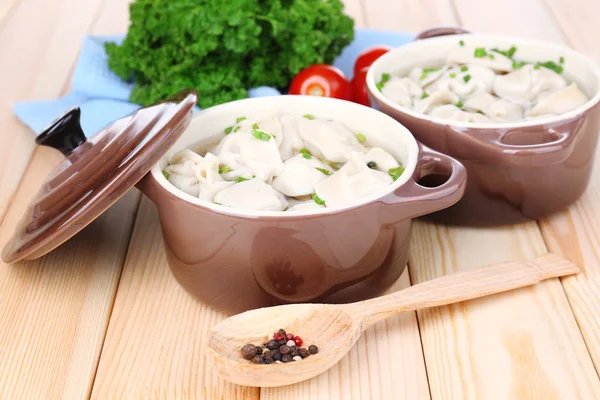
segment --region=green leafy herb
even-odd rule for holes
[[[471,75],[469,74],[466,75],[465,76],[464,74],[463,79],[465,83],[469,82],[470,78],[471,80]]]
[[[325,201],[319,198],[316,193],[313,193],[312,196],[313,201],[318,204],[321,205],[325,206]]]
[[[236,132],[240,130],[241,128],[241,126],[237,125],[239,126],[236,126],[233,130],[233,132]]]
[[[522,67],[527,64],[526,62],[522,61],[513,61],[512,65],[513,69],[518,69]]]
[[[242,117],[238,117],[236,120],[236,123],[239,123],[247,119],[245,116],[240,116]]]
[[[271,139],[271,135],[268,134],[262,131],[257,129],[253,129],[252,131],[252,135],[256,138],[264,141],[268,141]]]
[[[162,173],[164,177],[168,180],[170,176],[170,175],[166,170],[162,170]]]
[[[310,152],[307,148],[303,148],[298,151],[302,154],[310,154]]]
[[[217,202],[213,202],[214,204],[221,205],[222,207],[222,203]]]
[[[325,169],[321,168],[316,168],[317,170],[326,175],[329,176],[332,174],[331,172]]]
[[[461,68],[461,72],[465,72],[468,71],[468,67],[466,66],[462,66]]]
[[[312,156],[310,154],[306,153],[302,153],[302,157],[306,159],[312,159]]]
[[[253,129],[255,130],[259,129],[259,127],[258,123],[254,123],[252,126]]]
[[[310,120],[314,120],[315,118],[315,116],[311,114],[305,114],[303,117]]]
[[[518,49],[514,46],[510,46],[512,47],[508,50],[501,50],[497,48],[493,48],[492,51],[503,55],[509,58],[512,58],[517,50]]]
[[[462,108],[464,104],[463,103],[460,99],[456,104],[456,107],[461,108]]]
[[[565,58],[561,56],[559,59],[560,64],[564,64],[565,62]]]
[[[485,48],[481,47],[480,48],[476,48],[474,52],[474,57],[481,58],[486,56],[487,54],[487,52]]]
[[[389,169],[388,173],[393,179],[395,181],[401,176],[404,171],[404,167],[400,166],[396,168]]]
[[[386,82],[390,80],[391,76],[389,73],[383,73],[381,77],[381,79],[376,85],[376,86],[380,92],[381,91]]]
[[[356,138],[361,142],[365,142],[366,140],[366,138],[364,134],[358,133],[357,135],[356,133]]]
[[[466,43],[462,40],[459,41],[460,46],[464,46],[465,44]]]
[[[432,68],[427,68],[423,69],[424,72],[429,73],[438,71],[442,68],[438,67],[430,67]]]
[[[344,6],[341,0],[233,0],[229,1],[187,0],[134,0],[130,6],[130,22],[128,32],[122,44],[110,43],[105,44],[109,68],[123,79],[135,83],[129,99],[135,104],[148,105],[167,98],[182,89],[193,88],[198,92],[198,106],[204,108],[234,100],[248,97],[247,88],[269,86],[284,89],[302,69],[315,64],[331,64],[354,37],[354,21],[344,14]]]
[[[494,61],[495,57],[494,55],[490,53],[488,56],[492,61],[493,59]]]
[[[226,173],[231,171],[231,169],[228,165],[222,164],[220,164],[218,168],[219,175],[220,174]]]
[[[226,133],[224,134],[230,134],[232,132],[233,128],[232,126],[225,128],[224,132]]]
[[[476,112],[480,114],[485,115],[485,113],[481,110],[477,110]]]
[[[539,63],[535,65],[534,68],[535,70],[539,70],[541,67],[541,66]]]
[[[235,179],[236,184],[237,183],[238,183],[249,180],[248,178],[242,177],[241,176]]]
[[[376,169],[377,167],[377,166],[376,162],[372,161],[371,161],[367,163],[367,167],[371,169]]]
[[[544,67],[553,71],[559,74],[563,72],[564,68],[560,65],[552,61],[549,61],[545,62],[538,62],[535,67]]]
[[[425,92],[424,91],[421,97],[421,99],[424,99],[430,96]]]
[[[449,73],[449,77],[451,78],[455,78],[456,77],[456,73]]]

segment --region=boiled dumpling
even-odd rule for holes
[[[558,90],[566,86],[565,80],[557,73],[549,69],[542,67],[535,67],[534,65],[528,64],[509,74],[496,76],[494,80],[493,89],[495,94],[504,99],[521,104],[525,104],[545,92]]]
[[[544,96],[540,98],[537,104],[530,110],[526,112],[526,116],[530,117],[548,115],[559,115],[575,109],[585,104],[588,100],[586,96],[578,87],[577,83],[572,83],[572,84],[562,89]]]
[[[420,86],[411,79],[407,78],[400,78],[392,76],[388,82],[386,82],[382,89],[382,94],[384,95],[393,101],[405,107],[412,107],[415,98],[421,98],[423,91]]]
[[[316,194],[328,207],[341,205],[351,203],[376,192],[383,189],[393,183],[392,177],[388,174],[368,167],[365,158],[365,154],[358,152],[351,152],[347,157],[348,162],[338,171],[323,181],[316,185]]]
[[[256,178],[234,184],[218,192],[214,197],[213,202],[226,206],[251,210],[262,211],[281,211],[287,208],[288,203],[284,196],[262,180]]]
[[[442,77],[426,87],[425,91],[429,93],[434,93],[438,91],[450,91],[461,97],[465,97],[471,94],[482,92],[488,92],[491,90],[495,75],[492,69],[478,65],[471,64],[466,66],[452,68]]]
[[[411,81],[417,84],[422,87],[427,85],[441,77],[445,73],[448,68],[447,65],[439,68],[426,68],[416,67],[411,70],[408,76]]]
[[[333,173],[333,169],[329,166],[322,163],[318,159],[307,154],[298,154],[284,162],[284,168],[282,173],[272,181],[272,187],[276,190],[288,196],[294,197],[314,194],[314,188],[317,183],[327,178],[327,176]]]
[[[371,162],[375,163],[375,167],[373,169],[379,170],[387,173],[390,169],[396,168],[400,166],[397,160],[390,154],[380,148],[373,147],[367,152],[365,156],[365,161],[368,165]]]
[[[188,149],[177,153],[171,158],[171,164],[165,169],[169,175],[169,180],[172,184],[185,192],[202,200],[212,201],[214,195],[219,191],[233,184],[224,180],[219,173],[219,159],[214,155],[208,152],[204,158]]]
[[[324,160],[335,162],[346,162],[345,154],[353,150],[360,151],[367,151],[359,142],[354,133],[353,133],[340,123],[326,120],[301,118],[299,121],[299,135],[304,140],[305,146],[310,152],[313,155]]]
[[[298,202],[286,210],[289,211],[305,211],[316,210],[320,209],[325,208],[324,206],[316,203],[316,202],[312,200],[308,200],[306,201]]]
[[[282,125],[280,120],[275,116],[268,119],[258,122],[257,125],[260,130],[267,132],[273,136],[278,147],[280,147],[282,142],[283,137],[282,132]]]
[[[464,108],[469,111],[474,112],[481,112],[493,120],[503,122],[509,122],[518,121],[523,119],[523,110],[521,106],[512,102],[502,99],[500,99],[488,93],[482,92],[474,95],[468,98],[464,101]]]
[[[426,98],[420,100],[415,103],[414,110],[421,113],[427,113],[433,108],[440,105],[449,104],[456,104],[460,101],[460,97],[454,93],[447,90],[443,90],[433,93]]]
[[[488,122],[491,120],[486,116],[479,113],[466,112],[454,105],[449,104],[433,108],[429,114],[434,117],[455,121],[466,122],[471,122],[475,123],[480,122]]]
[[[298,123],[299,117],[292,115],[285,115],[281,117],[282,137],[279,146],[279,150],[283,161],[291,157],[296,152],[297,152],[304,147],[304,142],[298,132]]]
[[[216,153],[222,165],[225,165],[231,171],[223,175],[227,179],[233,179],[240,176],[247,178],[255,177],[266,182],[270,182],[274,176],[279,175],[283,169],[283,163],[276,142],[271,135],[263,131],[251,130],[241,130],[227,134],[217,146]],[[254,133],[269,135],[267,136],[261,136],[263,139],[255,137]]]
[[[496,71],[508,72],[513,70],[513,61],[509,58],[499,53],[482,48],[478,48],[474,46],[466,44],[462,46],[458,45],[452,48],[447,57],[447,64],[475,64],[490,68]]]

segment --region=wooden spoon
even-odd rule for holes
[[[352,347],[364,331],[379,321],[402,312],[456,303],[514,289],[532,285],[547,279],[578,273],[579,268],[567,260],[553,254],[548,254],[526,262],[508,262],[470,269],[435,279],[374,299],[344,305],[312,304],[295,304],[251,310],[224,320],[211,330],[209,345],[212,363],[224,379],[241,385],[271,387],[293,384],[313,377],[325,371],[337,363]],[[279,364],[254,364],[242,358],[240,348],[248,342],[259,345],[266,341],[267,335],[281,328],[302,337],[304,341],[303,348],[315,343],[319,348],[319,353],[302,360]]]

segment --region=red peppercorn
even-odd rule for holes
[[[294,343],[295,341],[296,346],[300,347],[302,345],[303,341],[299,336],[295,336],[293,339]]]
[[[289,333],[286,335],[286,339],[289,340],[294,340],[294,335]]]

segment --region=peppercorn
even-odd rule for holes
[[[257,354],[257,347],[252,344],[247,344],[242,347],[241,352],[243,357],[247,360],[252,360]]]
[[[303,358],[305,358],[309,356],[309,352],[308,350],[304,348],[300,348],[298,351],[299,355]]]
[[[267,347],[269,350],[273,350],[278,348],[279,347],[279,343],[273,340],[267,343]]]
[[[285,363],[292,361],[292,359],[291,355],[287,354],[285,354],[286,355],[283,355],[281,360],[284,364]]]
[[[270,358],[265,358],[264,360],[264,364],[270,364],[274,363],[274,359]]]
[[[293,357],[293,360],[296,361],[300,361],[303,359],[298,355],[297,355]]]
[[[295,342],[292,340],[288,340],[286,343],[287,346],[290,347],[295,345]]]
[[[293,340],[294,340],[295,343],[298,347],[302,345],[303,341],[299,336],[295,336]]]
[[[284,337],[283,339],[279,340],[278,342],[280,346],[286,345],[287,341]]]
[[[286,336],[286,331],[284,329],[280,329],[276,332],[280,335]]]
[[[290,351],[290,347],[286,345],[284,345],[279,348],[279,352],[283,355],[288,354]]]
[[[319,351],[318,347],[315,345],[310,345],[308,349],[308,350],[310,353],[311,354],[317,354]]]
[[[376,162],[372,161],[367,163],[367,167],[371,169],[375,169],[377,166]]]
[[[286,336],[286,338],[289,342],[289,340],[293,340],[294,336],[293,334],[289,333]]]
[[[261,356],[257,355],[253,358],[252,358],[251,362],[257,364],[261,364],[265,361],[264,360]]]
[[[282,354],[280,352],[276,351],[275,350],[272,354],[272,358],[277,361],[280,361],[282,358]]]
[[[256,346],[256,353],[257,355],[261,355],[263,354],[263,350],[262,347],[258,346]]]
[[[299,349],[295,346],[290,346],[290,353],[292,356],[293,357],[299,355],[298,350]]]

